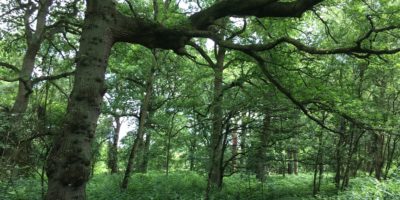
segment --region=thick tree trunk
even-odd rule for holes
[[[103,96],[106,90],[104,81],[108,58],[113,42],[111,32],[107,24],[108,17],[103,15],[113,8],[114,4],[110,1],[89,1],[81,37],[79,55],[77,55],[77,65],[74,84],[67,110],[64,126],[56,138],[47,162],[48,190],[46,199],[51,200],[66,200],[73,199],[78,200],[86,198],[85,191],[86,184],[89,177],[91,164],[91,144],[94,138],[97,120],[100,113],[100,108]]]
[[[114,131],[111,144],[109,148],[109,155],[108,153],[109,159],[109,168],[111,172],[111,174],[116,173],[118,173],[118,144],[119,136],[121,125],[120,117],[118,116],[114,116],[114,118],[116,125],[114,129]]]
[[[146,123],[148,116],[148,112],[150,107],[150,103],[152,95],[153,89],[153,84],[155,76],[155,71],[157,67],[157,63],[156,58],[154,58],[154,62],[152,66],[151,67],[150,73],[147,80],[146,81],[146,91],[144,99],[141,107],[140,112],[139,126],[137,131],[137,135],[135,139],[129,155],[128,161],[123,180],[121,186],[121,188],[126,189],[128,185],[129,179],[132,172],[133,168],[134,161],[137,155],[140,143],[143,139]]]

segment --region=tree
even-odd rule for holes
[[[241,51],[255,59],[265,75],[272,84],[313,120],[319,123],[320,121],[311,115],[305,106],[300,102],[272,76],[264,58],[256,52],[269,50],[281,45],[288,44],[305,53],[322,55],[331,54],[347,54],[359,57],[366,57],[372,54],[376,55],[393,54],[399,51],[397,47],[391,48],[380,46],[376,48],[368,48],[363,44],[372,34],[376,34],[397,29],[397,25],[390,25],[380,28],[372,26],[370,30],[347,46],[337,47],[313,46],[290,37],[280,37],[264,44],[240,44],[227,41],[215,34],[215,29],[210,27],[220,18],[235,16],[253,16],[261,18],[275,17],[280,18],[286,18],[301,17],[303,13],[312,9],[324,0],[299,0],[295,1],[257,0],[242,1],[238,0],[217,2],[207,8],[188,17],[182,22],[171,27],[166,25],[136,16],[128,17],[117,10],[114,2],[110,0],[87,0],[87,5],[80,43],[79,53],[76,58],[77,62],[74,86],[71,93],[64,125],[58,134],[48,160],[47,173],[49,180],[47,199],[85,199],[85,187],[88,180],[91,158],[90,147],[93,140],[97,120],[99,116],[102,97],[105,92],[105,85],[104,81],[108,58],[113,45],[118,42],[123,42],[139,44],[149,48],[158,48],[172,50],[180,55],[188,55],[184,48],[193,37],[202,37],[211,38],[223,48]],[[130,10],[135,13],[134,9]]]

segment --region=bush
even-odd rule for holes
[[[127,191],[119,188],[122,178],[122,174],[115,175],[105,174],[106,173],[96,175],[89,181],[87,188],[87,196],[89,200],[127,200],[131,199],[148,200],[197,200],[204,199],[206,184],[206,177],[193,172],[175,172],[171,173],[167,176],[161,172],[151,172],[147,174],[136,174],[132,175]],[[275,175],[268,177],[265,183],[260,183],[253,175],[247,174],[236,174],[224,179],[223,189],[210,195],[211,199],[220,200],[234,200],[238,199],[253,200],[263,199],[264,200],[308,200],[315,199],[312,195],[312,174],[301,174],[297,176],[292,175],[284,177]],[[317,199],[330,200],[362,200],[366,199],[383,200],[395,200],[400,199],[400,179],[394,178],[387,181],[380,182],[370,177],[360,177],[351,180],[348,190],[335,195],[335,189],[331,176],[326,176],[321,187],[321,192]],[[41,199],[41,184],[39,178],[26,178],[12,181],[0,181],[0,199],[11,200],[37,200]]]

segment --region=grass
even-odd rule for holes
[[[379,182],[372,178],[368,177],[361,177],[351,180],[351,187],[346,191],[336,194],[333,182],[331,176],[324,177],[320,195],[316,199],[312,195],[312,175],[308,174],[293,175],[284,177],[276,175],[269,176],[265,183],[258,182],[255,177],[247,174],[236,174],[225,178],[222,191],[213,194],[211,199],[220,200],[234,200],[239,199],[252,200],[295,200],[320,199],[331,200],[332,199],[345,200],[349,199],[354,200],[375,199],[374,200],[400,199],[400,179],[393,179],[383,182]],[[206,184],[205,177],[195,173],[189,172],[173,172],[168,177],[164,174],[160,172],[151,172],[147,174],[134,174],[131,179],[128,189],[123,191],[119,187],[121,179],[121,175],[98,174],[91,179],[87,187],[87,197],[91,200],[126,200],[130,199],[141,200],[192,200],[203,199]],[[0,199],[21,200],[28,200],[41,199],[40,179],[21,179],[16,180],[12,183],[0,182]]]

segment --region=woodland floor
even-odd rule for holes
[[[395,177],[387,181],[379,182],[372,178],[368,177],[359,177],[351,180],[351,187],[347,190],[342,192],[336,193],[331,175],[326,175],[323,180],[320,194],[316,197],[312,197],[312,180],[313,176],[310,174],[288,175],[284,177],[281,175],[273,175],[269,176],[264,184],[257,181],[254,176],[247,174],[236,174],[224,179],[224,185],[222,191],[216,194],[213,194],[212,199],[240,199],[287,200],[310,199],[353,199],[357,200],[372,199],[376,200],[391,199],[397,200],[400,199],[400,179]],[[149,200],[153,199],[166,200],[178,199],[183,200],[188,200],[203,199],[206,181],[204,177],[195,173],[189,172],[172,172],[167,176],[161,172],[156,172],[152,171],[147,174],[134,174],[131,179],[131,183],[126,191],[121,191],[118,186],[121,179],[121,175],[110,175],[105,173],[97,174],[90,180],[87,190],[88,199],[103,200],[138,200]],[[27,200],[41,199],[41,183],[40,178],[22,179],[6,183],[1,181],[0,195],[0,199]]]

